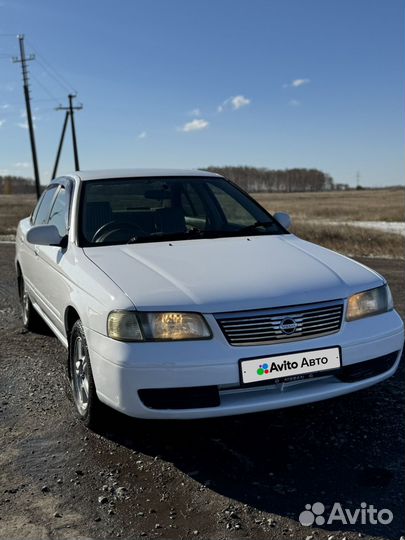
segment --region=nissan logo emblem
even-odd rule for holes
[[[286,318],[281,321],[279,328],[285,334],[289,335],[294,333],[297,327],[297,323],[291,318]]]

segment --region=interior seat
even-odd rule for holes
[[[187,229],[184,214],[182,209],[177,207],[167,207],[155,210],[156,218],[156,223],[158,230],[164,233],[179,233],[186,232]]]

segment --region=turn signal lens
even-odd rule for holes
[[[108,317],[107,328],[108,336],[114,339],[124,341],[143,341],[143,337],[135,311],[115,311],[110,313]]]
[[[386,312],[393,309],[393,301],[390,289],[387,284],[383,286],[353,295],[348,299],[348,303],[346,316],[346,320],[350,321]]]

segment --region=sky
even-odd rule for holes
[[[336,182],[356,185],[357,171],[363,186],[380,186],[404,183],[404,0],[69,0],[0,0],[0,174],[15,174],[33,177],[20,65],[10,60],[19,54],[17,34],[24,33],[27,54],[35,53],[36,59],[29,63],[32,103],[35,119],[35,129],[42,184],[49,182],[65,114],[54,107],[67,104],[67,93],[77,91],[76,103],[84,106],[75,116],[81,169],[144,167],[204,168],[208,166],[245,165],[278,169],[297,167],[318,168],[330,174]],[[58,173],[74,170],[71,134],[67,132]]]

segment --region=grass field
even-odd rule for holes
[[[394,260],[405,258],[405,238],[398,234],[388,233],[345,225],[340,226],[323,224],[307,224],[300,222],[293,226],[291,231],[301,238],[328,248],[351,257],[372,257],[391,258]]]
[[[341,221],[404,221],[405,211],[405,190],[367,190],[340,192],[302,193],[266,193],[254,194],[255,198],[264,206],[273,213],[277,211],[286,211],[291,214],[293,221],[292,232],[303,238],[350,256],[373,256],[401,259],[405,258],[405,238],[399,235],[359,228],[343,224],[339,225],[328,224],[326,220]],[[18,220],[30,214],[35,204],[35,197],[31,195],[0,195],[0,235],[14,235]]]
[[[405,238],[397,234],[388,233],[344,225],[328,224],[327,221],[371,221],[404,222],[405,216],[405,190],[399,189],[385,190],[368,190],[333,192],[305,193],[264,193],[254,194],[255,198],[267,209],[272,213],[279,211],[286,211],[292,216],[293,224],[292,231],[302,238],[337,251],[346,255],[358,257],[362,256],[385,257],[396,259],[405,259]]]
[[[304,193],[259,193],[253,195],[269,212],[286,211],[296,220],[309,219],[313,220],[324,219],[338,221],[405,221],[405,189],[387,189],[385,190],[367,190],[332,192]]]
[[[30,215],[36,203],[36,199],[34,195],[22,195],[0,195],[0,235],[5,235],[14,234],[19,220]]]

